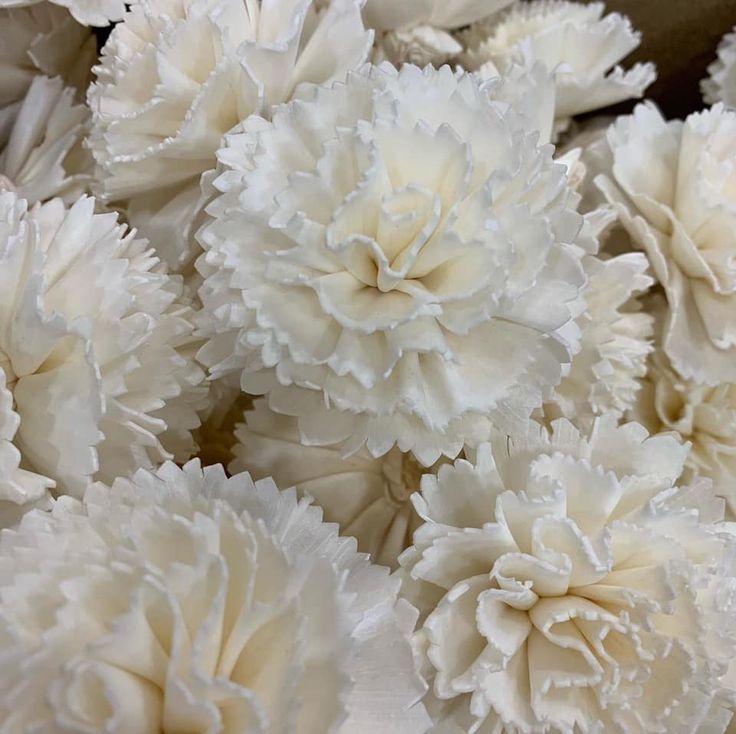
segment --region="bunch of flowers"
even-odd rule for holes
[[[724,734],[736,709],[736,217],[736,30],[723,39],[702,85],[705,107],[680,120],[668,119],[645,95],[657,73],[651,62],[621,65],[642,39],[627,18],[596,3],[542,0],[0,0],[0,733],[327,734]]]

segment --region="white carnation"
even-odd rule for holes
[[[713,496],[707,482],[687,487],[674,487],[688,452],[673,436],[650,437],[638,423],[617,427],[612,415],[596,420],[589,436],[582,436],[564,419],[555,422],[549,434],[534,422],[479,449],[476,464],[461,460],[424,479],[415,506],[425,522],[414,534],[414,545],[401,556],[402,591],[420,610],[420,626],[415,641],[433,685],[425,703],[440,731],[456,733],[472,731],[522,734],[562,732],[640,734],[663,732],[682,734],[725,732],[734,695],[726,678],[734,652],[734,540],[715,524],[722,516],[723,504]]]
[[[96,56],[96,41],[89,29],[77,23],[65,9],[47,2],[42,2],[26,7],[0,8],[0,130],[5,130],[8,124],[7,120],[16,114],[14,107],[18,105],[26,94],[33,79],[39,74],[51,77],[61,76],[67,84],[82,92],[89,84],[90,70]]]
[[[86,106],[74,103],[75,89],[63,85],[62,79],[37,76],[33,80],[23,101],[17,108],[13,119],[8,119],[8,129],[0,132],[0,189],[13,191],[31,204],[58,196],[68,203],[72,203],[85,191],[91,181],[93,167],[91,158],[83,146],[83,138],[87,131],[89,114]]]
[[[6,416],[2,421],[7,460],[1,463],[6,470],[19,464],[56,482],[57,491],[80,495],[93,477],[106,480],[174,456],[185,460],[195,449],[190,433],[200,423],[195,410],[203,400],[203,373],[192,361],[194,344],[190,310],[177,301],[181,284],[162,273],[145,240],[136,239],[110,214],[94,214],[94,199],[82,198],[67,210],[58,198],[27,212],[26,202],[11,193],[0,193],[0,368]],[[16,481],[5,470],[0,482]],[[6,491],[1,499],[16,500]]]
[[[570,344],[560,331],[581,311],[582,251],[573,244],[581,224],[561,166],[553,164],[551,146],[537,147],[537,137],[507,103],[490,100],[494,88],[469,75],[456,76],[448,69],[405,67],[399,72],[387,64],[349,75],[347,83],[313,90],[312,96],[277,109],[272,123],[253,117],[227,138],[215,187],[224,193],[208,207],[212,218],[199,235],[206,252],[197,264],[206,280],[199,292],[204,304],[203,333],[211,338],[198,355],[217,376],[241,370],[243,391],[267,395],[274,411],[298,416],[301,436],[307,444],[340,445],[348,452],[366,445],[373,456],[383,455],[396,445],[428,467],[443,454],[453,456],[487,430],[487,415],[502,423],[510,416],[528,417],[570,361]]]
[[[93,484],[82,501],[63,496],[49,512],[34,511],[25,515],[17,531],[7,531],[0,539],[0,635],[3,639],[0,674],[0,725],[21,731],[110,732],[261,734],[280,732],[360,734],[420,734],[429,728],[424,706],[416,703],[425,689],[416,673],[407,637],[417,612],[397,597],[398,581],[354,551],[354,540],[339,538],[335,526],[322,523],[320,511],[297,499],[293,490],[280,492],[271,480],[254,483],[246,473],[227,479],[220,466],[202,470],[195,461],[181,469],[168,462],[154,474],[140,469],[131,480],[118,479],[111,487]]]
[[[636,106],[633,115],[619,118],[609,129],[607,136],[611,159],[607,175],[599,175],[596,182],[616,211],[635,243],[646,251],[654,274],[666,292],[669,310],[664,327],[663,348],[683,377],[714,385],[725,382],[736,382],[736,251],[736,112],[726,111],[722,105],[689,116],[685,121],[666,121],[651,103]]]
[[[462,47],[449,31],[476,21],[500,10],[510,4],[513,0],[367,0],[364,11],[364,17],[367,26],[377,30],[375,61],[387,60],[397,66],[407,62],[422,66],[432,63],[437,67],[462,51]]]
[[[512,62],[530,64],[541,61],[555,75],[557,84],[556,115],[561,125],[570,116],[604,107],[635,97],[641,97],[656,76],[653,64],[636,64],[627,72],[618,63],[639,45],[641,35],[633,30],[628,19],[616,13],[603,16],[605,6],[600,1],[586,4],[557,0],[536,0],[532,2],[517,2],[505,15],[483,22],[458,36],[467,49],[459,59],[467,69],[482,69],[488,63],[504,72]]]
[[[235,431],[238,441],[233,450],[235,458],[228,468],[233,473],[247,470],[255,479],[270,476],[281,486],[294,486],[301,495],[311,496],[322,509],[326,520],[338,524],[343,535],[355,537],[358,543],[358,550],[369,554],[375,563],[395,568],[399,554],[411,544],[412,535],[420,521],[409,499],[412,493],[418,490],[421,475],[432,470],[421,467],[410,454],[404,454],[395,448],[378,460],[365,450],[345,458],[334,448],[303,445],[300,441],[297,421],[293,418],[272,413],[263,399],[254,401],[253,408],[245,413],[245,423],[240,424]]]
[[[290,98],[302,82],[326,83],[343,76],[366,59],[373,37],[362,25],[359,0],[335,0],[319,14],[310,1],[270,0],[261,3],[238,0],[142,0],[132,5],[103,48],[97,83],[90,88],[89,101],[95,119],[90,141],[99,169],[99,187],[104,200],[125,208],[129,221],[148,237],[171,268],[181,270],[197,252],[193,238],[194,220],[204,200],[199,183],[201,174],[216,165],[215,155],[223,135],[244,118],[255,113],[268,114],[271,106]]]
[[[733,32],[726,34],[718,45],[717,52],[717,58],[708,68],[709,77],[701,81],[701,90],[706,104],[714,104],[722,101],[730,107],[736,107],[736,27]]]
[[[716,492],[725,498],[732,518],[736,516],[736,399],[736,383],[724,383],[712,386],[693,382],[679,375],[662,350],[658,349],[652,356],[641,391],[631,413],[651,431],[675,431],[691,444],[683,476],[686,482],[700,476],[712,478]]]

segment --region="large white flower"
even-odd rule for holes
[[[322,523],[320,511],[297,499],[293,490],[281,492],[271,480],[254,483],[246,473],[227,479],[220,466],[202,470],[195,461],[180,469],[168,462],[155,475],[140,469],[131,480],[117,479],[113,486],[93,485],[81,501],[64,496],[49,512],[34,511],[25,515],[17,531],[7,531],[0,539],[0,663],[0,726],[7,729],[75,732],[229,734],[291,732],[357,734],[420,734],[428,729],[427,713],[419,702],[425,687],[416,673],[408,638],[417,612],[397,597],[398,581],[355,551],[354,540],[338,538],[336,526]]]
[[[440,731],[518,734],[616,732],[620,734],[723,732],[730,720],[734,693],[726,679],[735,649],[733,619],[736,603],[733,536],[718,531],[724,505],[711,493],[709,482],[687,487],[673,487],[688,452],[673,436],[650,437],[638,423],[619,427],[609,415],[596,421],[589,436],[583,437],[564,418],[554,423],[550,434],[535,423],[480,448],[475,465],[463,460],[422,479],[421,496],[415,495],[417,511],[427,521],[414,534],[414,546],[401,555],[402,592],[419,608],[421,617],[415,641],[433,685],[425,703]]]
[[[360,14],[361,0],[335,0],[319,14],[308,0],[265,0],[256,3],[239,0],[142,0],[133,5],[103,48],[97,83],[90,88],[89,100],[95,123],[89,140],[99,167],[99,189],[105,200],[126,208],[129,221],[155,244],[159,254],[173,268],[182,269],[197,251],[193,236],[195,217],[203,201],[199,183],[201,174],[214,166],[222,135],[251,113],[268,114],[270,106],[289,99],[302,82],[325,83],[339,78],[366,59],[373,35],[364,29]]]
[[[51,3],[69,11],[75,20],[84,26],[106,26],[112,21],[117,21],[123,18],[126,7],[125,0],[50,0]],[[0,0],[0,8],[5,8],[13,10],[22,9],[29,6],[32,8],[37,5],[47,5],[46,0]]]
[[[628,253],[604,260],[586,255],[583,262],[586,271],[587,281],[583,293],[586,309],[577,320],[580,333],[580,350],[573,358],[570,370],[555,390],[552,400],[545,405],[545,418],[565,416],[580,426],[595,416],[609,412],[620,416],[633,405],[640,386],[639,381],[647,372],[647,357],[652,350],[653,316],[642,312],[636,295],[646,290],[653,282],[646,272],[649,263],[642,253]]]
[[[182,285],[162,272],[146,241],[135,238],[117,223],[115,214],[94,215],[94,199],[82,198],[67,211],[58,198],[27,212],[26,202],[11,193],[0,193],[0,371],[3,377],[0,402],[13,412],[2,420],[6,455],[2,468],[19,464],[57,482],[57,491],[80,494],[92,478],[108,480],[174,456],[184,460],[195,450],[190,434],[199,421],[195,410],[203,400],[203,373],[192,361],[193,342],[190,310],[177,301]],[[13,481],[6,470],[0,482]]]
[[[206,279],[199,293],[205,306],[203,333],[212,337],[199,354],[215,376],[241,370],[244,391],[267,396],[274,411],[299,417],[299,430],[306,444],[341,445],[349,452],[365,444],[374,456],[384,455],[395,445],[431,466],[442,453],[452,457],[487,428],[486,417],[528,416],[570,361],[570,345],[560,332],[580,311],[581,250],[572,244],[581,225],[562,167],[553,163],[551,146],[537,147],[537,137],[506,103],[491,100],[495,85],[486,86],[471,75],[456,76],[447,68],[404,66],[400,72],[387,64],[349,75],[347,83],[315,89],[309,97],[277,109],[272,123],[253,117],[226,139],[216,186],[223,194],[208,208],[212,219],[199,235],[206,252],[197,264]]]
[[[641,97],[656,76],[653,64],[636,64],[626,72],[617,64],[640,44],[640,34],[633,30],[628,19],[616,13],[603,16],[606,7],[600,2],[584,4],[559,0],[536,0],[532,2],[517,2],[505,15],[482,22],[458,36],[466,48],[460,59],[466,68],[483,70],[484,65],[504,71],[512,62],[525,63],[543,62],[550,72],[555,72],[557,86],[556,115],[560,123],[573,115],[607,106],[634,97]]]
[[[688,481],[699,476],[711,477],[716,492],[727,500],[731,518],[736,516],[736,399],[736,383],[724,383],[712,386],[696,383],[679,375],[662,350],[658,349],[651,357],[646,376],[640,393],[631,414],[651,431],[675,430],[692,445],[685,467],[683,478]]]
[[[89,112],[85,105],[74,103],[75,90],[64,86],[62,79],[37,76],[32,82],[26,95],[7,130],[0,131],[0,189],[12,190],[31,204],[58,196],[70,204],[83,193],[91,181],[93,166],[91,158],[82,145],[88,126]]]
[[[0,8],[0,130],[5,130],[7,117],[16,115],[13,106],[21,102],[36,75],[45,75],[51,77],[61,76],[67,84],[81,91],[85,89],[89,82],[90,70],[96,56],[96,41],[89,29],[78,24],[63,8],[44,2],[32,6],[7,9]]]
[[[736,189],[736,112],[726,111],[722,105],[689,116],[686,121],[666,121],[652,104],[637,105],[633,115],[619,118],[609,130],[607,137],[611,158],[608,174],[597,176],[596,183],[616,209],[622,222],[635,242],[646,251],[655,276],[664,287],[669,305],[669,312],[664,328],[663,347],[678,371],[685,377],[712,384],[736,381]]]
[[[245,412],[245,421],[236,428],[237,443],[234,448],[235,459],[228,468],[233,473],[247,471],[256,479],[272,476],[279,486],[295,486],[299,494],[313,497],[324,513],[326,520],[338,524],[343,535],[356,537],[359,551],[368,553],[374,562],[394,568],[400,553],[411,544],[412,535],[420,521],[409,499],[412,493],[418,491],[421,474],[431,471],[420,466],[410,454],[404,454],[395,448],[379,459],[374,458],[365,449],[345,459],[335,448],[303,445],[300,440],[297,421],[293,418],[276,414],[269,410],[264,400],[255,400],[252,410]]]
[[[407,62],[423,66],[431,63],[438,66],[461,52],[462,47],[449,31],[467,25],[496,12],[510,4],[513,0],[367,0],[364,12],[367,27],[376,29],[376,61],[386,59],[397,66]]]
[[[701,81],[701,89],[704,100],[707,104],[714,104],[722,101],[730,107],[736,107],[736,27],[733,32],[726,34],[718,45],[717,52],[717,58],[708,68],[709,77]]]

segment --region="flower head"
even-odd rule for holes
[[[413,457],[394,448],[381,458],[374,458],[364,449],[346,459],[333,447],[308,446],[301,443],[296,419],[271,412],[263,399],[258,399],[245,415],[245,423],[239,424],[235,431],[238,441],[233,450],[236,457],[228,468],[233,473],[246,470],[256,479],[271,476],[281,486],[295,486],[300,495],[311,496],[323,511],[326,521],[338,523],[342,535],[357,538],[358,550],[369,554],[373,562],[395,568],[400,553],[411,544],[412,535],[420,521],[410,501],[411,494],[418,490],[422,474],[437,470],[422,467]]]
[[[220,466],[203,469],[194,461],[181,468],[167,462],[154,474],[140,469],[130,480],[118,479],[111,487],[94,484],[81,501],[64,496],[49,511],[27,513],[16,531],[7,531],[0,539],[0,633],[3,643],[0,683],[0,724],[48,730],[130,732],[256,734],[299,730],[307,733],[418,734],[427,730],[426,711],[416,702],[423,692],[406,636],[414,626],[415,610],[397,598],[398,581],[354,551],[354,540],[339,538],[335,527],[321,522],[321,513],[290,491],[280,492],[271,480],[254,483],[246,473],[228,479]]]
[[[622,223],[636,244],[647,252],[654,275],[665,289],[669,308],[664,325],[663,348],[682,377],[713,385],[736,380],[736,162],[736,112],[726,110],[722,105],[691,115],[684,121],[667,122],[651,103],[638,105],[631,116],[621,117],[608,130],[607,138],[610,158],[608,171],[596,177],[596,183],[616,210]]]
[[[425,522],[414,534],[414,545],[401,556],[402,592],[419,608],[421,617],[416,643],[433,686],[426,702],[434,721],[448,731],[541,732],[695,733],[706,720],[711,731],[724,732],[732,713],[726,703],[733,692],[726,678],[734,652],[734,540],[716,525],[724,510],[706,483],[687,487],[674,486],[688,452],[673,436],[650,436],[637,423],[618,427],[612,415],[597,419],[589,435],[582,436],[564,419],[554,422],[550,433],[533,423],[480,448],[475,464],[462,460],[424,479],[415,506]]]
[[[582,308],[578,295],[583,283],[582,252],[574,243],[581,223],[562,167],[553,163],[551,146],[537,146],[538,135],[507,101],[493,101],[496,82],[485,85],[471,75],[455,76],[449,68],[420,70],[407,64],[398,72],[388,64],[351,74],[346,83],[313,90],[310,95],[276,110],[272,123],[254,117],[226,138],[216,187],[223,193],[209,206],[210,220],[199,235],[206,252],[197,265],[206,279],[199,292],[205,307],[201,332],[210,338],[199,354],[215,376],[241,371],[243,391],[267,395],[271,409],[298,417],[302,439],[309,444],[340,444],[349,452],[365,444],[375,457],[385,454],[395,445],[428,466],[444,454],[453,456],[487,430],[487,418],[527,417],[570,360],[571,347],[560,331]]]
[[[736,27],[734,31],[725,35],[719,44],[717,50],[717,59],[708,66],[709,77],[701,81],[701,90],[706,104],[712,104],[723,102],[730,107],[736,106]]]
[[[113,31],[102,52],[97,81],[88,94],[94,120],[90,143],[99,167],[99,188],[105,200],[126,208],[128,220],[156,245],[158,253],[173,269],[181,270],[197,252],[193,236],[196,216],[204,200],[199,185],[200,175],[216,164],[215,154],[223,135],[249,114],[269,114],[271,106],[289,99],[302,82],[326,83],[343,77],[347,71],[365,60],[373,37],[362,25],[359,0],[336,0],[318,14],[310,0],[266,0],[262,3],[237,0],[143,0],[133,5]]]
[[[94,199],[82,198],[67,210],[58,198],[30,210],[14,193],[0,193],[0,371],[3,375],[2,402],[12,407],[3,438],[11,461],[55,482],[57,491],[80,495],[92,478],[106,479],[127,474],[139,467],[156,465],[167,458],[187,459],[194,449],[190,433],[200,423],[195,410],[204,398],[203,373],[193,362],[193,342],[190,310],[177,300],[182,285],[161,272],[145,240],[133,238],[112,214],[94,214]]]
[[[504,72],[511,62],[530,64],[541,61],[555,75],[557,84],[556,115],[560,123],[573,115],[597,109],[634,97],[641,97],[656,76],[653,64],[635,64],[627,73],[617,64],[640,44],[640,35],[633,30],[627,18],[616,13],[603,16],[605,6],[600,1],[586,4],[557,0],[535,0],[531,2],[518,2],[504,15],[483,21],[459,35],[466,49],[460,61],[468,69],[481,69],[487,64]]]

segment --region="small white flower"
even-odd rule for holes
[[[211,338],[198,355],[217,376],[241,371],[244,392],[268,395],[270,409],[297,417],[304,442],[323,445],[340,444],[348,452],[366,445],[373,456],[382,456],[395,445],[428,466],[486,435],[488,415],[503,423],[509,416],[527,417],[570,362],[570,342],[560,332],[581,310],[582,252],[574,243],[581,224],[562,167],[553,163],[551,146],[537,147],[538,134],[506,103],[488,99],[497,85],[486,87],[474,76],[406,65],[399,72],[387,64],[349,75],[347,83],[314,90],[313,95],[277,109],[272,123],[254,117],[226,139],[216,186],[223,193],[208,209],[212,218],[199,235],[206,252],[197,264],[206,280],[199,292],[204,304],[202,333]]]
[[[459,59],[467,69],[482,69],[489,62],[503,72],[513,62],[527,64],[542,62],[555,76],[557,85],[556,114],[560,126],[571,116],[614,104],[633,97],[641,97],[656,75],[653,64],[636,64],[626,72],[617,64],[640,44],[640,34],[633,30],[628,19],[616,13],[603,16],[605,5],[599,2],[585,4],[558,0],[536,0],[532,2],[518,2],[504,15],[481,22],[458,36],[467,50]]]
[[[200,423],[196,411],[204,398],[203,373],[194,363],[191,311],[177,300],[182,285],[163,273],[144,240],[136,239],[110,214],[94,214],[94,199],[82,198],[67,210],[58,198],[27,211],[27,203],[12,193],[0,193],[0,370],[3,376],[1,401],[10,412],[2,419],[8,459],[2,467],[22,466],[54,481],[57,491],[80,495],[92,478],[108,480],[171,457],[186,460],[195,449],[190,433]],[[12,471],[0,476],[0,483],[14,481]]]
[[[666,121],[652,103],[638,105],[631,116],[621,117],[609,129],[607,136],[610,157],[608,172],[597,177],[596,183],[616,210],[621,221],[637,245],[647,252],[654,275],[664,288],[670,306],[664,325],[663,348],[680,374],[689,379],[713,385],[736,381],[736,182],[736,112],[728,111],[721,105],[689,116],[685,121]]]
[[[16,113],[14,107],[22,101],[35,76],[63,77],[65,83],[83,93],[89,84],[91,67],[96,57],[96,41],[89,29],[77,23],[65,9],[47,2],[43,2],[24,7],[0,8],[0,131],[6,131],[8,117],[14,117]]]
[[[236,428],[237,443],[233,450],[236,457],[229,467],[231,474],[247,470],[255,479],[270,476],[281,486],[295,486],[299,494],[313,497],[324,513],[326,521],[338,523],[342,535],[356,537],[359,550],[369,554],[373,562],[395,568],[399,554],[410,544],[412,535],[420,521],[409,499],[412,493],[418,491],[421,474],[437,470],[422,468],[410,454],[403,454],[395,448],[378,460],[364,450],[344,459],[335,448],[303,445],[300,441],[297,421],[293,418],[272,413],[263,399],[254,401],[253,408],[245,413],[245,421]]]
[[[126,8],[125,0],[50,0],[51,3],[69,11],[75,20],[83,26],[107,26],[112,21],[118,21],[122,19]],[[28,6],[32,8],[37,5],[47,5],[46,0],[0,0],[0,8],[5,8],[13,10]]]
[[[271,106],[289,99],[302,82],[326,83],[339,78],[366,59],[373,37],[362,25],[360,0],[334,0],[327,9],[317,13],[310,0],[271,0],[262,3],[239,0],[142,0],[133,4],[121,23],[114,28],[102,52],[97,81],[90,89],[89,100],[94,122],[90,143],[99,166],[98,183],[103,199],[125,209],[129,221],[148,237],[169,267],[180,272],[196,255],[195,218],[206,198],[200,190],[200,175],[217,164],[215,155],[223,135],[250,114],[269,114]]]
[[[718,45],[717,52],[717,58],[707,69],[709,77],[701,81],[701,89],[704,101],[708,104],[723,102],[730,107],[736,107],[736,27],[733,32],[726,34]]]
[[[433,687],[425,702],[439,731],[462,732],[621,734],[724,732],[732,715],[729,705],[734,699],[729,668],[735,651],[733,620],[736,597],[733,537],[718,531],[724,503],[713,496],[708,481],[688,487],[673,486],[688,452],[673,436],[650,437],[637,423],[618,427],[612,416],[597,419],[588,438],[563,419],[554,422],[550,433],[533,423],[480,448],[475,465],[461,460],[424,479],[415,506],[425,522],[414,534],[414,545],[400,557],[403,593],[420,609],[420,626],[414,639]]]
[[[83,139],[88,127],[89,112],[85,105],[74,103],[75,89],[63,85],[62,79],[37,76],[33,80],[23,101],[16,109],[16,113],[9,126],[6,137],[0,133],[0,190],[12,190],[31,204],[60,196],[67,204],[75,201],[87,188],[92,179],[93,163],[88,153],[83,147]]]
[[[462,51],[462,47],[452,35],[451,31],[495,13],[510,4],[513,0],[367,0],[364,11],[364,18],[368,27],[376,30],[376,46],[374,62],[379,62],[385,59],[398,66],[404,63],[412,63],[421,66],[432,64],[438,67]]]
[[[397,597],[399,581],[355,551],[355,541],[338,537],[336,526],[322,523],[320,511],[288,490],[281,493],[271,480],[254,483],[246,473],[227,479],[221,467],[200,468],[196,461],[181,468],[167,462],[154,474],[140,469],[131,480],[118,479],[111,487],[95,483],[81,501],[63,496],[49,512],[31,511],[16,529],[0,536],[0,626],[3,642],[0,673],[0,726],[25,731],[191,734],[268,734],[299,731],[308,734],[422,734],[430,725],[420,699],[425,687],[416,673],[407,636],[413,628],[417,612]]]

